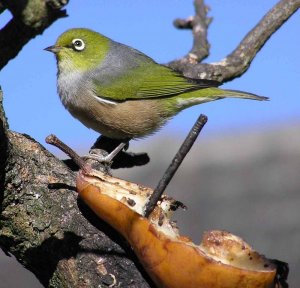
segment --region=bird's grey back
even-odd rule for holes
[[[93,78],[98,84],[103,85],[108,84],[115,79],[120,77],[124,75],[129,70],[137,68],[142,64],[149,63],[155,63],[154,60],[149,57],[141,52],[135,49],[120,43],[110,40],[109,45],[109,49],[107,54],[97,68],[93,69],[89,76]]]

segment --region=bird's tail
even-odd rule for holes
[[[251,93],[235,90],[230,90],[222,89],[214,87],[207,88],[198,90],[188,93],[181,94],[180,96],[174,97],[174,99],[176,102],[176,106],[179,111],[194,105],[217,100],[225,98],[237,98],[257,100],[261,101],[268,100],[268,97],[260,96]]]
[[[240,90],[236,90],[218,89],[222,92],[219,94],[224,94],[219,96],[222,98],[228,98],[226,97],[233,98],[238,98],[255,100],[264,101],[269,99],[268,97],[260,96],[248,92],[238,91]]]

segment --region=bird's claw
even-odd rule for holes
[[[121,142],[113,151],[106,155],[103,154],[102,150],[101,151],[102,153],[100,154],[97,153],[97,150],[99,151],[99,149],[94,149],[90,151],[90,152],[88,155],[84,156],[85,158],[95,160],[101,163],[107,164],[109,165],[115,157],[128,143],[126,142]]]

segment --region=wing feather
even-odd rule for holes
[[[110,100],[119,101],[147,99],[165,97],[171,97],[179,94],[210,87],[218,87],[221,83],[211,80],[192,79],[187,78],[166,66],[158,64],[149,57],[138,51],[120,44],[114,49],[118,49],[119,53],[112,53],[108,61],[93,73],[94,92],[96,96]],[[123,55],[121,58],[115,55]]]

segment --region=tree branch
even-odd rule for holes
[[[7,119],[5,113],[3,106],[3,93],[1,89],[1,86],[0,89],[0,122],[2,125],[0,127],[2,127],[1,129],[3,132],[8,130],[9,127]]]
[[[55,21],[60,18],[67,16],[66,11],[60,9],[69,1],[65,0],[24,0],[20,1],[16,0],[1,0],[2,10],[5,6],[12,13],[13,17],[0,31],[0,70],[12,59],[17,56],[23,47],[33,38],[40,34]]]
[[[199,78],[212,79],[224,82],[231,80],[242,75],[249,67],[253,59],[267,41],[300,7],[300,0],[281,0],[270,10],[252,30],[248,33],[235,50],[224,59],[218,62],[209,64],[199,64],[190,63],[189,56],[175,61],[170,62],[169,65],[174,69],[182,72],[185,76],[193,78]]]
[[[207,39],[207,30],[213,18],[207,17],[207,12],[209,11],[209,7],[205,5],[204,0],[195,0],[194,3],[196,15],[187,19],[176,19],[174,22],[175,27],[182,29],[192,29],[194,38],[193,46],[191,50],[188,55],[184,57],[188,63],[194,64],[199,62],[204,59],[209,55],[209,50],[210,46]]]
[[[18,260],[28,269],[33,272],[45,287],[106,287],[112,284],[116,278],[116,287],[121,283],[120,287],[143,288],[150,287],[151,280],[147,283],[148,278],[128,246],[117,232],[97,218],[77,197],[75,190],[75,173],[69,170],[61,161],[57,159],[32,139],[14,132],[6,131],[7,139],[0,138],[1,214],[0,245],[4,250],[15,255]]]

